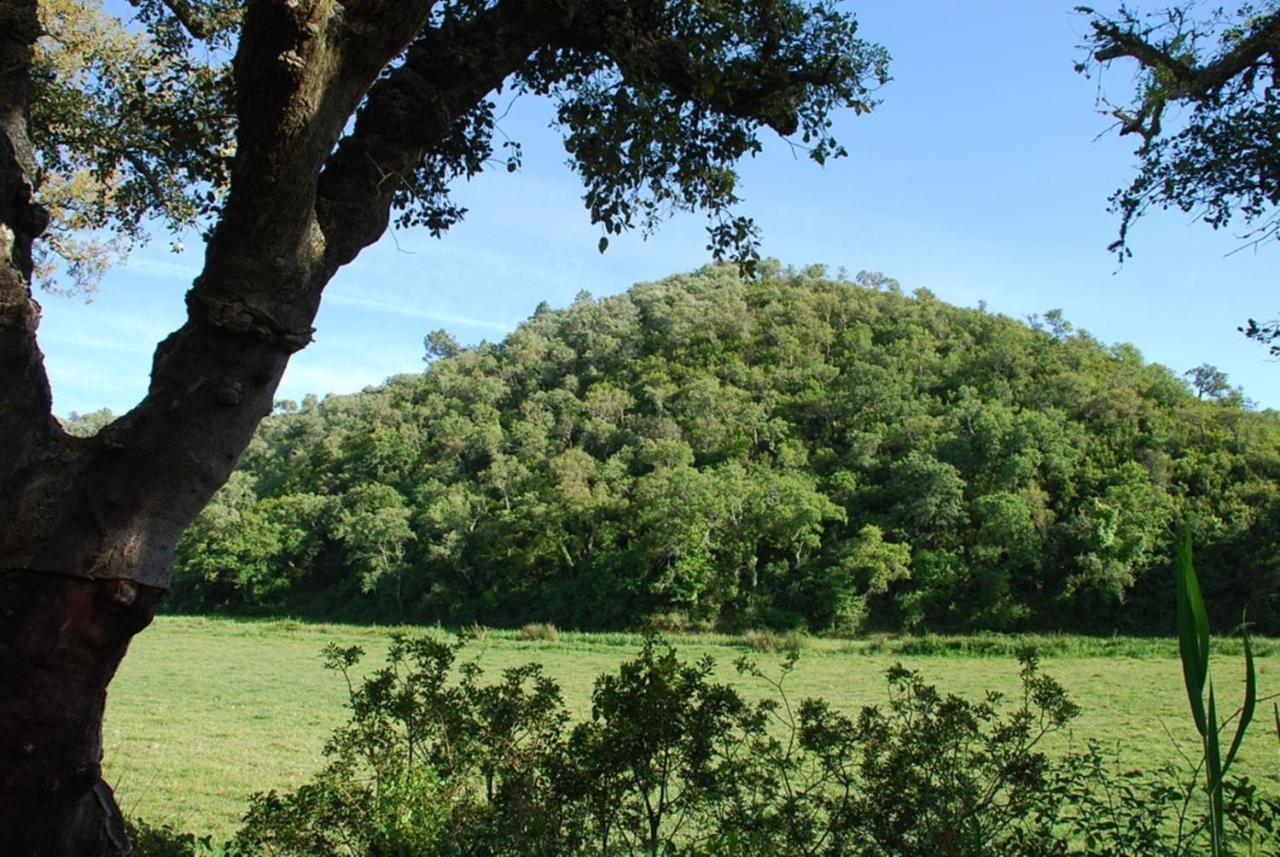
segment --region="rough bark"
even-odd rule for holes
[[[19,570],[0,572],[0,713],[4,730],[0,740],[0,855],[124,855],[130,852],[121,817],[110,789],[101,777],[102,744],[101,729],[107,687],[132,637],[150,622],[160,591],[122,580],[94,581],[54,575],[27,573]]]
[[[12,2],[0,3],[0,439],[0,486],[10,485],[18,472],[29,465],[31,454],[57,430],[50,412],[50,391],[35,337],[41,309],[31,295],[32,245],[47,226],[47,214],[32,201],[31,175],[35,166],[25,118],[33,43],[41,32],[33,0],[25,3]]]

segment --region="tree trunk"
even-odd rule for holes
[[[122,580],[96,580],[9,570],[0,573],[0,721],[5,727],[0,733],[0,855],[51,857],[114,857],[131,853],[120,813],[110,787],[101,779],[102,723],[107,687],[127,649],[130,639],[151,621],[161,590]]]
[[[205,266],[187,296],[188,318],[156,351],[148,394],[138,406],[90,439],[70,438],[53,417],[50,388],[36,340],[41,308],[32,295],[33,247],[50,220],[32,191],[38,164],[26,128],[33,46],[41,31],[34,0],[0,0],[0,857],[114,857],[131,853],[119,808],[101,776],[101,727],[107,688],[134,634],[146,626],[168,581],[178,537],[227,477],[271,403],[289,356],[309,342],[321,291],[334,272],[385,231],[395,190],[464,113],[516,69],[554,26],[535,7],[505,3],[417,44],[397,70],[380,80],[381,71],[420,33],[434,4],[420,0],[383,4],[249,3],[234,61],[239,125],[230,188],[206,250]],[[341,147],[337,144],[365,96],[368,103]]]

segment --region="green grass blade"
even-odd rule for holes
[[[1176,566],[1177,592],[1177,616],[1179,648],[1189,702],[1197,729],[1201,735],[1207,738],[1210,728],[1204,708],[1203,695],[1208,669],[1208,629],[1203,602],[1192,562],[1190,532],[1185,530],[1178,547]]]
[[[1240,746],[1246,730],[1253,717],[1257,699],[1257,692],[1255,668],[1247,627],[1244,623],[1244,647],[1246,671],[1245,701],[1240,711],[1240,716],[1235,735],[1223,765],[1222,772],[1224,776],[1231,765]]]

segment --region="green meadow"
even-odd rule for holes
[[[345,684],[321,665],[326,644],[359,645],[368,652],[361,668],[377,667],[393,630],[386,628],[162,616],[137,638],[110,690],[104,735],[107,775],[126,814],[220,840],[235,831],[248,795],[256,791],[295,788],[321,766],[325,738],[344,718]],[[905,637],[856,640],[805,638],[799,665],[784,684],[790,698],[821,697],[848,712],[886,700],[885,669],[899,661],[947,691],[974,698],[991,689],[1012,693],[1018,686],[1017,649],[1030,644],[1041,654],[1043,670],[1061,681],[1084,711],[1054,746],[1058,752],[1094,739],[1111,750],[1122,770],[1174,763],[1188,768],[1199,755],[1173,639],[993,635],[972,637]],[[507,667],[537,661],[559,682],[574,716],[588,716],[593,680],[637,652],[639,635],[561,633],[556,641],[523,641],[518,632],[488,631],[470,643],[461,657],[477,659],[491,677]],[[750,696],[771,692],[761,680],[738,675],[732,663],[745,654],[767,669],[781,660],[781,653],[755,650],[739,635],[669,636],[685,658],[714,657],[722,680],[734,682]],[[1269,701],[1262,706],[1234,770],[1280,794],[1280,752]],[[1223,640],[1214,649],[1213,675],[1219,699],[1233,704],[1242,697],[1243,671],[1239,641]],[[1264,640],[1255,642],[1259,696],[1280,695],[1280,644]]]

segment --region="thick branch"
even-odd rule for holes
[[[1100,45],[1094,52],[1094,58],[1100,62],[1126,57],[1134,59],[1146,68],[1161,71],[1169,75],[1175,85],[1166,95],[1166,100],[1203,97],[1216,91],[1247,70],[1260,64],[1269,56],[1274,62],[1280,50],[1280,13],[1273,13],[1262,20],[1248,37],[1205,65],[1189,64],[1150,42],[1129,28],[1124,28],[1111,21],[1094,21],[1095,41]]]
[[[1123,26],[1111,20],[1094,21],[1094,59],[1101,63],[1126,57],[1136,60],[1144,69],[1159,73],[1168,83],[1147,88],[1136,111],[1117,108],[1111,112],[1121,123],[1121,135],[1138,134],[1149,144],[1162,133],[1163,115],[1167,104],[1185,99],[1200,101],[1214,96],[1239,75],[1258,66],[1269,56],[1274,63],[1280,46],[1280,12],[1265,18],[1248,37],[1209,63],[1200,65],[1184,60],[1140,34],[1131,26]]]
[[[149,394],[140,405],[72,455],[47,463],[23,485],[4,486],[21,499],[17,513],[0,522],[0,565],[95,577],[122,577],[165,588],[177,538],[226,478],[262,417],[266,415],[289,356],[308,341],[321,289],[332,273],[314,217],[315,188],[320,169],[355,107],[379,73],[425,23],[429,0],[359,4],[354,14],[333,0],[256,0],[247,8],[235,69],[239,93],[237,154],[224,213],[207,247],[205,268],[188,295],[188,321],[157,348]]]
[[[16,472],[26,466],[35,447],[57,431],[51,415],[50,389],[35,338],[40,312],[31,292],[32,242],[43,233],[49,221],[46,212],[33,202],[30,178],[36,166],[27,132],[26,113],[33,45],[40,33],[35,1],[6,3],[0,9],[0,439],[0,488],[10,482]],[[0,514],[6,511],[0,498]]]
[[[627,43],[611,35],[616,26],[609,22],[592,34],[576,34],[575,47],[605,51],[625,73],[640,68],[651,79],[658,80],[672,93],[687,101],[698,101],[725,115],[763,123],[784,137],[797,131],[798,119],[795,110],[801,91],[808,86],[822,86],[836,82],[834,59],[821,71],[804,71],[756,62],[751,74],[726,76],[723,68],[709,68],[677,40],[663,37]]]
[[[191,36],[199,40],[205,40],[209,34],[209,24],[193,5],[187,0],[162,0],[162,4],[166,8]]]
[[[1184,79],[1194,74],[1193,68],[1179,60],[1161,48],[1149,42],[1131,29],[1123,28],[1112,21],[1095,21],[1092,25],[1095,31],[1095,40],[1104,46],[1094,51],[1094,57],[1099,63],[1125,57],[1136,59],[1143,67],[1167,69],[1175,77]]]
[[[550,0],[507,0],[466,22],[447,24],[424,33],[410,49],[403,65],[374,86],[353,130],[329,160],[320,181],[317,211],[333,265],[345,265],[362,249],[382,235],[389,223],[391,203],[399,185],[462,114],[519,69],[539,46],[572,25],[579,3]]]

